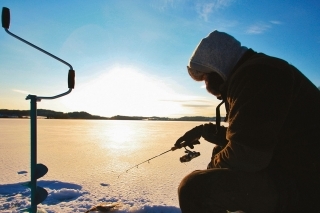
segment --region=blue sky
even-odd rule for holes
[[[232,35],[244,45],[257,51],[284,59],[302,71],[316,86],[320,86],[320,12],[320,3],[315,0],[306,1],[272,0],[253,1],[243,0],[110,0],[83,1],[78,0],[58,1],[21,1],[1,0],[1,7],[9,7],[11,14],[10,31],[70,63],[76,71],[76,87],[68,96],[53,100],[43,100],[38,103],[38,108],[67,112],[78,111],[86,111],[92,114],[110,117],[116,115],[165,116],[170,117],[193,116],[214,116],[218,101],[203,88],[203,83],[193,81],[186,72],[186,65],[194,49],[201,39],[214,30],[224,31]],[[8,34],[3,30],[0,35],[0,108],[27,110],[30,102],[24,99],[29,93],[41,96],[52,96],[67,91],[67,79],[68,67],[19,41]]]

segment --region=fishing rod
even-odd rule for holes
[[[191,161],[194,158],[200,156],[200,152],[193,151],[189,150],[184,146],[186,154],[184,156],[180,157],[180,162],[183,163]],[[124,173],[126,173],[130,170],[134,168],[138,168],[138,166],[144,163],[148,162],[153,159],[158,157],[171,151],[174,151],[181,148],[177,147],[172,147],[172,148],[160,154],[146,160],[138,164],[131,167],[124,172],[119,175],[118,178]]]
[[[180,157],[180,162],[183,163],[191,161],[192,159],[197,157],[200,156],[200,152],[193,151],[189,150],[186,148],[187,144],[185,144],[185,142],[181,144],[181,147],[173,147],[170,149],[162,153],[144,161],[136,165],[131,167],[124,172],[119,175],[118,178],[124,173],[125,173],[134,168],[138,168],[138,166],[144,163],[148,162],[153,159],[158,157],[171,151],[174,151],[183,147],[185,148],[185,152],[186,154],[184,156]],[[216,108],[216,134],[218,134],[220,129],[220,123],[221,119],[220,112],[220,106],[226,102],[224,101],[222,101]]]

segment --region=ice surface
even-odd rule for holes
[[[180,213],[177,192],[177,188],[182,178],[193,170],[206,168],[211,156],[212,144],[202,141],[200,145],[195,146],[195,150],[201,152],[200,156],[185,164],[180,163],[179,158],[185,154],[183,149],[167,153],[126,172],[127,169],[159,154],[170,149],[178,137],[201,122],[125,121],[98,121],[76,120],[54,120],[40,119],[38,123],[38,162],[46,165],[49,169],[48,173],[36,183],[47,190],[49,194],[46,200],[37,206],[50,213],[61,212],[83,212],[100,203],[105,202],[109,203],[118,202],[122,204],[116,212],[157,213]],[[16,213],[30,206],[30,190],[22,184],[29,181],[30,175],[29,169],[30,165],[30,151],[29,119],[0,119],[1,134],[0,143],[0,213]]]

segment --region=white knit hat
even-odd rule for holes
[[[215,30],[211,33],[205,38],[201,40],[201,41],[194,51],[190,59],[188,67],[188,72],[195,80],[196,76],[192,76],[192,73],[197,74],[215,72],[217,73],[226,81],[231,71],[242,56],[248,49],[248,48],[240,45],[242,44],[233,37],[226,33]]]

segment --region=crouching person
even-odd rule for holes
[[[201,41],[192,55],[187,67],[189,75],[195,80],[205,82],[207,91],[222,101],[226,107],[228,127],[220,126],[219,105],[217,109],[217,118],[216,125],[211,123],[198,126],[188,131],[176,141],[175,147],[191,146],[198,144],[201,137],[216,145],[213,150],[212,157],[207,169],[195,171],[188,175],[181,181],[178,191],[180,207],[183,213],[216,213],[240,210],[247,213],[296,212],[319,212],[318,202],[320,195],[320,90],[298,70],[284,60],[256,52],[243,46],[234,37],[222,32],[214,31]]]

